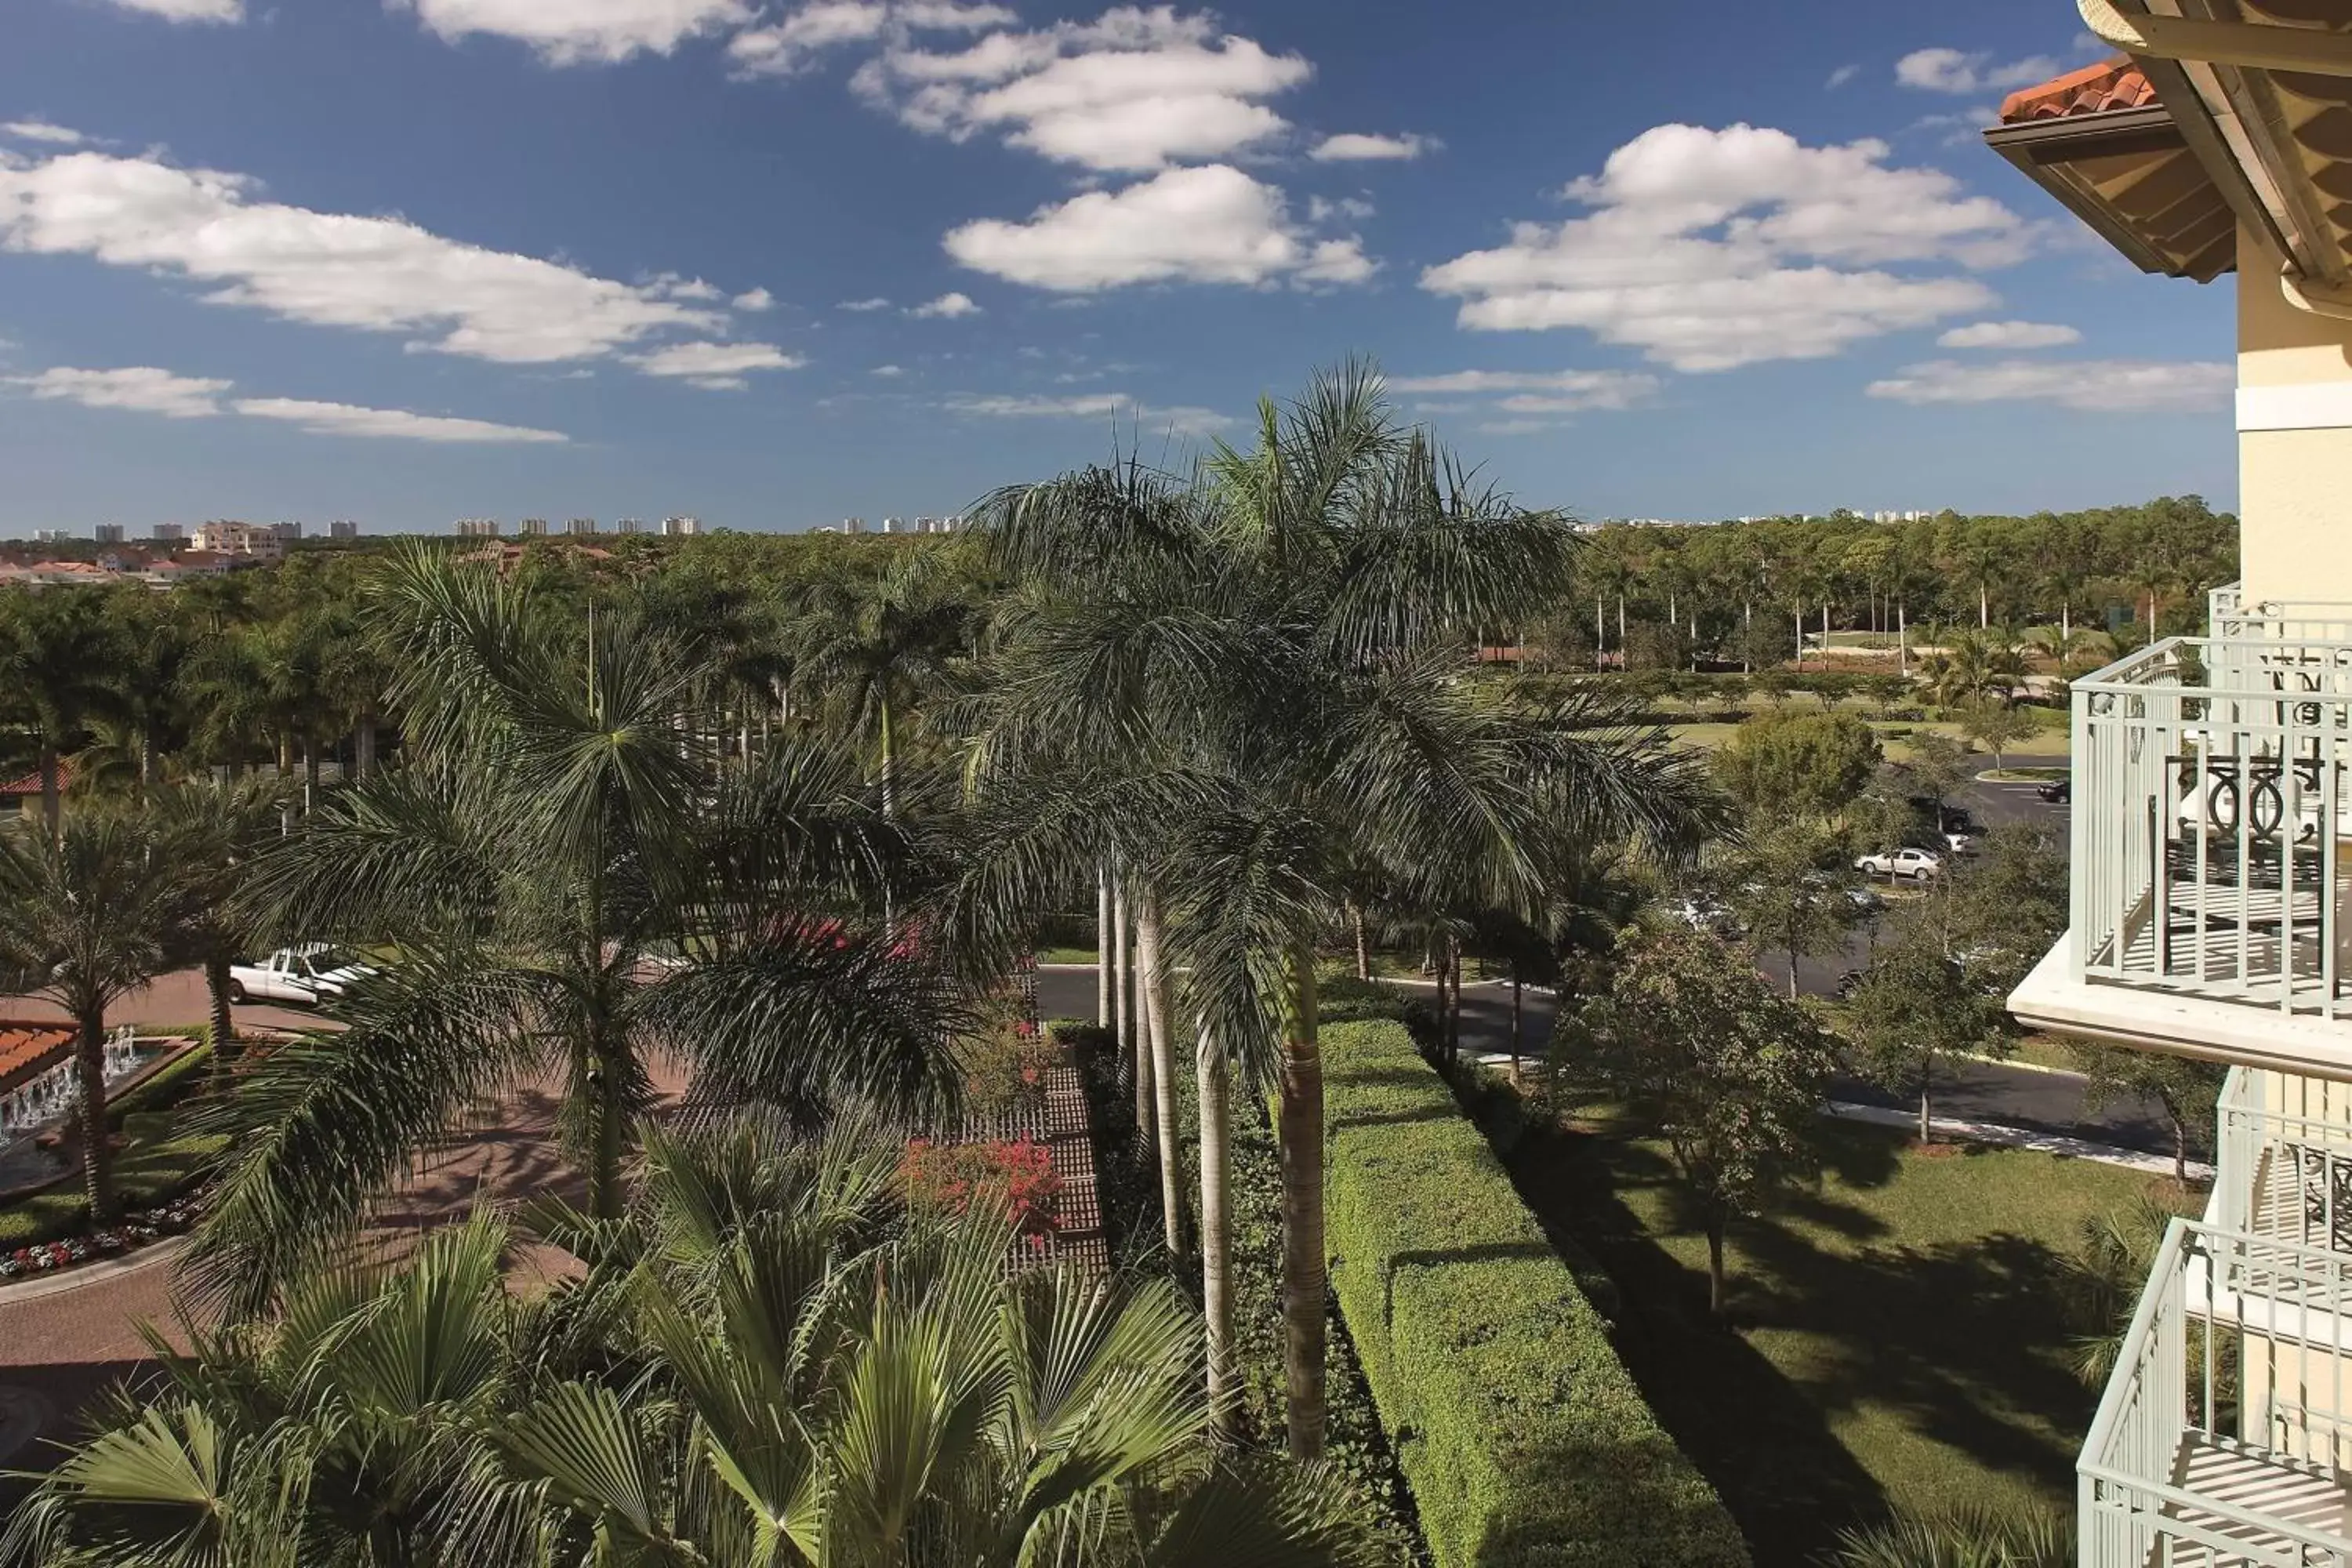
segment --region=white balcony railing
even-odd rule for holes
[[[2209,591],[2207,636],[2226,641],[2249,639],[2334,642],[2352,642],[2352,603],[2294,601],[2245,601],[2241,584],[2234,583]]]
[[[2077,1467],[2082,1568],[2168,1568],[2225,1563],[2273,1568],[2352,1568],[2344,1466],[2352,1454],[2352,1256],[2179,1219],[2171,1225],[2126,1336]]]
[[[2219,1228],[2352,1254],[2352,1084],[2239,1066],[2230,1070],[2218,1100],[2216,1179],[2206,1219]]]
[[[2072,965],[2076,981],[2139,986],[2335,1019],[2345,1010],[2352,970],[2345,947],[2347,869],[2342,851],[2352,827],[2352,621],[2342,637],[2318,640],[2272,636],[2168,638],[2074,684]]]

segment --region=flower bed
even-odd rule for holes
[[[1001,1192],[1021,1237],[1049,1238],[1057,1228],[1057,1202],[1064,1184],[1053,1168],[1048,1149],[1024,1136],[1013,1140],[948,1144],[918,1139],[909,1143],[900,1172],[910,1203],[959,1214],[965,1212],[979,1193]]]
[[[99,1229],[90,1233],[18,1247],[0,1256],[0,1282],[65,1271],[85,1264],[121,1256],[184,1232],[195,1222],[200,1209],[193,1194],[168,1205],[142,1212],[115,1226]]]

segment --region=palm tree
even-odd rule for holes
[[[86,1190],[94,1224],[111,1225],[120,1215],[113,1183],[105,1073],[106,1013],[121,997],[150,981],[164,965],[164,943],[178,893],[150,824],[125,813],[79,811],[56,837],[0,827],[0,972],[10,986],[48,998],[64,1009],[74,1022],[79,1130]]]
[[[900,730],[923,702],[953,690],[952,667],[966,652],[972,609],[961,593],[964,585],[937,551],[909,550],[896,553],[877,573],[860,567],[846,575],[823,579],[810,588],[789,625],[795,680],[848,733],[874,740],[884,815],[895,815]]]
[[[643,1188],[625,1216],[555,1215],[552,1231],[590,1264],[582,1284],[544,1304],[518,1298],[500,1279],[507,1227],[486,1217],[430,1235],[397,1267],[349,1264],[300,1281],[277,1321],[193,1335],[190,1354],[164,1354],[165,1384],[149,1407],[120,1400],[15,1514],[1,1557],[119,1568],[168,1562],[254,1568],[314,1563],[536,1563],[563,1568],[625,1563],[766,1568],[940,1562],[1006,1568],[1060,1558],[1192,1568],[1244,1561],[1276,1568],[1370,1568],[1375,1544],[1332,1475],[1231,1468],[1211,1448],[1191,1316],[1166,1285],[1122,1287],[1055,1273],[1005,1274],[1011,1227],[1000,1206],[978,1201],[961,1214],[903,1212],[894,1177],[901,1149],[853,1125],[813,1144],[754,1121],[685,1142],[651,1134]]]
[[[247,1069],[241,1093],[207,1110],[232,1144],[216,1199],[187,1257],[202,1287],[250,1311],[362,1220],[369,1200],[485,1101],[551,1077],[561,1087],[562,1140],[583,1173],[592,1213],[618,1214],[630,1126],[653,1103],[652,1066],[666,1058],[687,1066],[698,1100],[784,1103],[807,1111],[850,1093],[910,1112],[936,1110],[955,1090],[950,1051],[964,1009],[931,963],[863,939],[874,906],[905,859],[903,836],[864,805],[853,761],[814,742],[775,745],[747,771],[717,768],[692,695],[698,670],[669,644],[615,613],[577,627],[537,615],[530,593],[418,546],[394,558],[371,605],[397,648],[392,695],[405,711],[409,760],[340,791],[253,868],[250,897],[279,937],[388,946],[396,955],[337,1008],[347,1031],[278,1049]]]
[[[60,836],[60,757],[76,745],[92,718],[114,714],[121,705],[114,679],[119,645],[105,615],[105,594],[100,589],[79,587],[13,594],[0,600],[0,711],[10,710],[37,737],[44,823],[53,839]]]
[[[176,895],[171,947],[181,962],[192,960],[203,969],[206,983],[215,1072],[226,1074],[233,1067],[236,1045],[231,1005],[231,967],[257,937],[257,912],[246,893],[255,862],[280,836],[279,816],[287,795],[282,781],[250,779],[223,783],[206,774],[155,794],[152,807],[161,855],[173,872]]]
[[[1559,846],[1634,836],[1658,852],[1684,847],[1714,817],[1702,771],[1587,691],[1549,711],[1492,702],[1460,679],[1483,628],[1532,619],[1569,582],[1575,536],[1558,514],[1528,512],[1461,471],[1421,433],[1398,426],[1376,374],[1354,364],[1319,376],[1294,405],[1264,405],[1255,447],[1220,450],[1196,483],[1126,465],[999,493],[979,511],[982,528],[1024,596],[998,629],[1004,648],[973,774],[1001,809],[976,837],[997,898],[1036,910],[1081,868],[1116,858],[1155,890],[1178,983],[1177,1010],[1203,1031],[1203,1141],[1221,1136],[1210,1115],[1229,1059],[1255,1081],[1278,1080],[1284,1189],[1286,1361],[1291,1452],[1310,1459],[1321,1451],[1324,1283],[1321,1075],[1315,979],[1315,942],[1341,922],[1367,860],[1425,901],[1453,901],[1474,885],[1494,904],[1532,902]],[[1214,1197],[1203,1184],[1204,1271],[1215,1268]]]

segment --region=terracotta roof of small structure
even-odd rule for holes
[[[2154,86],[2128,58],[2119,57],[2062,75],[2051,80],[2011,94],[2000,106],[2000,121],[2011,124],[2142,108],[2158,101]]]
[[[0,799],[18,799],[39,796],[42,793],[42,778],[40,771],[37,770],[24,777],[0,784]],[[72,773],[71,759],[59,759],[58,769],[58,786],[61,792],[70,784]]]
[[[70,1025],[48,1022],[0,1019],[0,1090],[14,1089],[63,1058],[71,1049],[75,1037],[75,1028]]]

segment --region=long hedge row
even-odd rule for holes
[[[1726,1568],[1750,1561],[1743,1539],[1716,1495],[1660,1425],[1610,1343],[1606,1323],[1547,1240],[1479,1133],[1399,1024],[1363,1021],[1322,1029],[1328,1119],[1327,1224],[1334,1284],[1385,1426],[1396,1443],[1437,1568]]]

